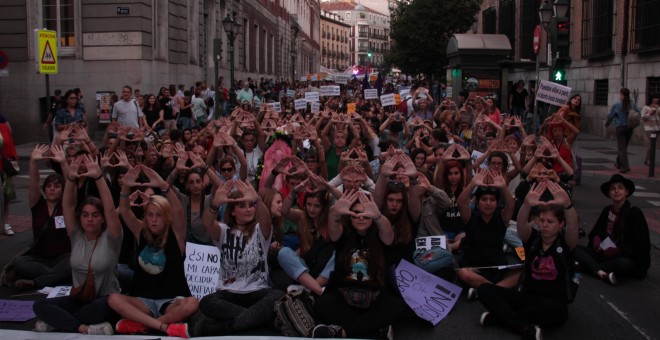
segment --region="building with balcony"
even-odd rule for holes
[[[660,0],[630,0],[576,1],[569,1],[568,25],[559,29],[568,30],[569,39],[566,50],[571,62],[565,67],[565,78],[573,93],[582,95],[582,131],[601,136],[613,135],[613,128],[604,128],[604,119],[611,107],[619,98],[619,88],[628,87],[640,107],[647,102],[650,94],[660,93],[660,22]],[[511,84],[521,79],[527,81],[528,86],[535,86],[535,60],[540,59],[540,79],[549,79],[548,52],[548,33],[542,28],[539,54],[535,54],[533,47],[533,33],[535,26],[539,24],[539,10],[542,0],[491,0],[483,2],[473,33],[486,34],[505,34],[511,43],[512,53],[506,60],[496,61],[508,71],[508,86],[504,86],[503,92],[511,90]],[[638,143],[642,140],[643,128],[635,129],[635,139]],[[508,112],[507,102],[503,100],[501,104],[503,112]]]
[[[351,65],[356,66],[379,66],[384,60],[384,53],[389,50],[390,44],[389,31],[390,33],[390,20],[389,15],[377,11],[358,3],[357,4],[351,0],[336,1],[322,2],[321,5],[322,10],[336,14],[343,19],[343,22],[351,26],[351,31],[349,37],[351,44]]]
[[[210,86],[214,84],[216,75],[224,77],[225,86],[229,86],[229,46],[222,22],[227,16],[234,17],[238,31],[234,46],[235,79],[293,78],[318,71],[320,63],[320,4],[318,0],[244,0],[240,1],[218,0],[133,0],[117,2],[77,0],[7,0],[0,3],[0,50],[6,54],[9,61],[0,78],[0,111],[11,121],[17,143],[35,141],[48,135],[40,128],[48,114],[39,99],[46,96],[46,83],[43,75],[36,74],[34,65],[36,60],[34,28],[45,28],[57,31],[57,50],[59,73],[50,76],[50,93],[55,89],[81,88],[85,94],[83,101],[92,130],[97,126],[96,93],[102,91],[120,92],[122,85],[126,84],[141,89],[142,93],[156,93],[161,86],[172,84],[194,85],[195,81],[207,80]]]
[[[343,71],[352,66],[350,52],[351,51],[349,38],[351,31],[351,26],[343,22],[343,19],[336,14],[330,12],[322,11],[320,18],[321,24],[321,65],[329,69],[339,71]]]

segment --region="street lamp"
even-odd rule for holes
[[[230,49],[229,48],[230,54],[230,90],[234,83],[234,42],[240,30],[240,24],[228,13],[225,19],[222,20],[222,24],[227,36]]]

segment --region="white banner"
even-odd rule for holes
[[[321,86],[320,90],[321,90],[320,96],[339,96],[340,94],[340,86],[336,85],[330,85],[328,86]]]
[[[287,90],[287,97],[295,97],[295,95],[296,91],[294,90]]]
[[[307,100],[305,99],[298,99],[294,100],[294,109],[297,110],[303,110],[307,108]]]
[[[378,90],[376,89],[365,89],[364,92],[364,98],[365,100],[374,99],[378,99]]]
[[[216,291],[217,286],[220,275],[220,253],[218,248],[214,246],[201,245],[188,242],[186,244],[186,258],[184,262],[185,274],[188,285],[192,295],[200,301],[203,297]]]
[[[319,100],[319,93],[315,91],[310,91],[312,92],[305,92],[305,100],[308,102],[318,102]]]
[[[336,83],[339,84],[347,84],[347,83],[351,76],[347,75],[336,74],[333,76]]]
[[[320,112],[320,102],[316,101],[311,103],[311,113],[315,114]]]
[[[568,101],[572,88],[544,80],[541,80],[541,82],[537,92],[536,100],[557,106],[561,106],[565,105]]]
[[[382,106],[386,106],[395,105],[395,99],[394,94],[384,94],[386,95],[381,95],[380,99],[381,103]]]
[[[410,92],[410,88],[403,88],[403,87],[399,89],[399,93],[401,97],[401,98],[405,98]]]
[[[276,112],[281,113],[281,106],[280,102],[275,102],[271,103],[266,103]]]

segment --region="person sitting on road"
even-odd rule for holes
[[[650,264],[650,239],[647,221],[641,209],[632,205],[627,199],[635,192],[634,182],[616,173],[600,187],[602,193],[611,199],[612,204],[604,208],[589,235],[589,242],[587,247],[579,246],[575,251],[576,260],[581,264],[584,272],[595,276],[613,285],[617,284],[617,278],[635,278],[640,280],[646,277]]]

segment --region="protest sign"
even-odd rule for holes
[[[571,93],[571,89],[572,88],[541,79],[541,82],[537,92],[536,100],[557,106],[561,106],[565,105],[568,101],[569,97]]]
[[[372,99],[378,99],[378,90],[376,89],[365,89],[364,92],[364,98],[365,100]]]
[[[340,94],[340,86],[336,85],[328,85],[326,86],[321,86],[320,91],[321,89],[321,96],[339,96]]]
[[[430,322],[435,325],[448,315],[460,296],[461,288],[419,268],[405,260],[401,260],[395,271],[396,280],[397,286],[405,301],[419,317]]]
[[[302,99],[298,99],[294,100],[294,109],[297,110],[303,110],[307,108],[307,100],[303,98]]]
[[[311,105],[311,113],[315,114],[320,112],[320,103],[318,102],[312,102]]]
[[[348,75],[339,75],[337,74],[333,76],[336,83],[339,84],[347,84],[347,83],[350,78],[350,76]]]
[[[287,97],[295,97],[295,95],[296,91],[294,90],[287,90]]]
[[[313,92],[305,92],[305,100],[308,102],[318,102],[319,100],[319,93],[315,91],[311,91]]]
[[[200,300],[207,295],[215,292],[218,282],[220,274],[220,253],[218,247],[195,244],[188,242],[186,244],[186,258],[184,262],[186,278],[191,294]]]
[[[281,110],[281,106],[280,102],[274,102],[272,103],[267,103],[267,105],[271,107],[273,110],[274,111],[279,113],[283,112]]]
[[[54,298],[66,296],[69,296],[72,288],[71,286],[57,286],[53,288],[52,288],[49,293],[48,292],[47,298]]]
[[[384,94],[386,95],[381,95],[380,99],[381,103],[382,106],[386,106],[395,105],[395,99],[394,94]]]
[[[348,103],[347,106],[347,112],[348,114],[356,112],[356,103]]]
[[[399,89],[399,93],[401,97],[405,98],[410,92],[410,88],[406,87],[403,87]]]
[[[0,300],[0,321],[5,322],[23,322],[27,321],[36,317],[33,311],[33,307],[34,301],[12,300],[6,300],[2,299],[4,300]]]

